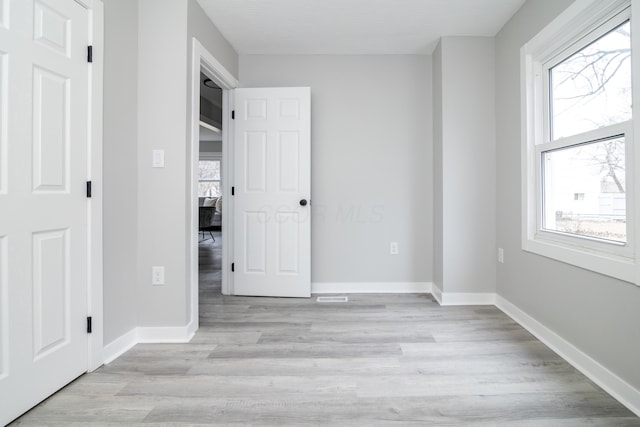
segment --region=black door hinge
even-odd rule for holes
[[[87,49],[87,59],[88,63],[92,63],[93,61],[93,56],[92,47],[90,44]]]
[[[232,110],[231,117],[233,121],[235,118],[235,110]]]
[[[91,198],[92,196],[92,181],[87,181],[86,184],[86,196],[87,198]]]
[[[235,195],[235,188],[233,185],[231,191],[232,196]]]
[[[234,272],[235,270],[235,263],[232,263],[231,266],[231,271]]]
[[[87,318],[87,332],[88,334],[92,333],[92,318],[93,317],[89,316]]]

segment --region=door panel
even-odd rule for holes
[[[71,23],[69,17],[62,14],[52,8],[44,2],[37,0],[34,6],[34,41],[47,46],[65,56],[69,57],[71,48],[70,43],[70,34],[69,28]]]
[[[89,29],[89,12],[73,0],[20,0],[8,2],[0,0],[0,72],[0,218],[0,383],[0,425],[10,421],[86,371],[88,364],[88,342],[86,330],[88,266],[87,251],[88,209],[84,190],[87,177],[89,116],[89,66],[86,59]]]
[[[246,153],[245,172],[245,192],[250,193],[254,193],[258,192],[263,193],[266,191],[266,184],[267,180],[266,175],[267,161],[266,156],[267,132],[247,132],[245,136],[245,147],[244,152]]]
[[[276,214],[276,223],[277,231],[276,235],[277,259],[277,273],[281,275],[295,275],[299,273],[299,245],[300,237],[299,229],[300,217],[298,212],[283,212],[281,211]]]
[[[5,194],[6,190],[8,170],[7,161],[7,138],[8,100],[9,93],[8,90],[8,65],[7,54],[2,45],[0,45],[0,195]],[[0,33],[4,30],[0,27]]]
[[[266,249],[267,244],[266,237],[266,212],[245,212],[245,225],[244,229],[246,233],[246,242],[244,255],[245,273],[266,274]]]
[[[0,235],[0,381],[7,377],[8,373],[7,367],[8,365],[9,338],[8,327],[8,312],[9,308],[8,303],[8,263],[7,240],[6,236]]]
[[[235,90],[235,184],[236,190],[234,198],[235,226],[235,251],[234,294],[239,295],[310,297],[310,204],[300,205],[300,199],[310,199],[310,88],[252,88]]]
[[[67,157],[69,146],[69,121],[67,120],[69,108],[69,78],[57,75],[50,71],[34,66],[33,75],[33,174],[34,191],[39,192],[62,191],[68,191],[69,164]]]
[[[0,0],[0,28],[8,29],[9,27],[9,12],[8,14],[9,8],[9,0]]]
[[[32,272],[33,288],[33,301],[32,299],[34,326],[33,324],[34,360],[38,360],[47,354],[66,344],[69,340],[69,317],[66,309],[70,297],[69,292],[69,260],[67,255],[69,251],[68,229],[33,233],[33,268]]]
[[[281,192],[291,192],[296,194],[300,192],[299,184],[300,176],[300,152],[299,148],[300,140],[300,136],[299,132],[278,132],[278,161],[277,168],[279,171],[278,190]]]

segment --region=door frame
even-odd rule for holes
[[[87,181],[92,181],[92,197],[87,200],[87,217],[88,223],[87,238],[88,260],[87,283],[87,315],[92,317],[93,330],[88,336],[88,346],[87,371],[91,372],[101,366],[104,360],[103,351],[104,346],[103,337],[104,319],[103,308],[103,170],[102,166],[103,152],[103,84],[104,44],[104,7],[102,1],[96,0],[74,0],[89,11],[89,45],[93,46],[92,51],[92,62],[89,67],[89,86],[88,91],[89,125],[87,139]]]
[[[233,205],[231,196],[231,191],[233,172],[233,143],[233,132],[229,113],[233,108],[233,91],[240,83],[194,36],[192,40],[191,73],[191,137],[189,163],[187,167],[188,197],[186,197],[189,222],[188,252],[189,288],[191,296],[190,318],[188,325],[188,334],[195,332],[199,326],[199,288],[198,265],[198,198],[197,194],[198,178],[199,143],[200,99],[200,75],[201,71],[223,90],[222,98],[223,102],[222,123],[222,177],[221,189],[225,198],[222,204],[222,293],[226,295],[233,295],[233,284],[229,268],[231,256],[233,249]]]

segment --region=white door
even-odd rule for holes
[[[235,90],[235,133],[234,156],[235,160],[234,231],[234,294],[241,295],[295,297],[310,297],[310,221],[311,217],[310,194],[310,88],[246,88]]]
[[[87,370],[88,362],[88,344],[86,332],[88,263],[87,256],[87,201],[85,192],[87,175],[88,103],[89,66],[87,62],[88,12],[73,0],[0,0],[0,425],[9,422]]]

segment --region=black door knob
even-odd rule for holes
[[[303,200],[300,200],[299,204],[302,206],[306,206],[307,204],[307,200],[305,199],[301,199]]]

